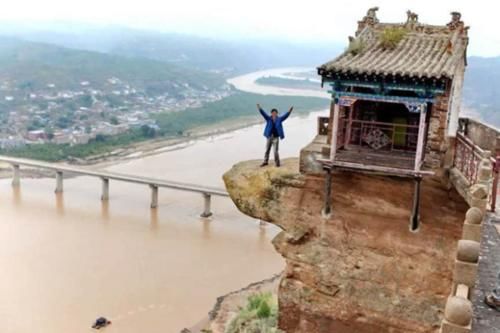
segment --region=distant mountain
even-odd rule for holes
[[[500,127],[500,57],[489,58],[477,57],[469,57],[466,72],[464,87],[463,105],[472,113],[495,126]]]
[[[206,90],[223,85],[224,81],[220,76],[202,71],[173,64],[141,58],[133,58],[88,51],[77,50],[41,43],[22,41],[16,39],[0,37],[0,81],[3,85],[3,89],[20,90],[39,90],[44,88],[48,85],[54,85],[60,89],[73,89],[80,86],[83,81],[96,89],[101,89],[110,82],[106,81],[111,78],[117,78],[147,93],[164,92],[177,93],[184,90],[188,87],[195,89]]]
[[[278,67],[305,66],[316,66],[332,58],[341,49],[334,45],[302,44],[295,44],[277,41],[244,41],[238,42],[220,41],[202,38],[171,34],[136,33],[116,43],[110,51],[111,53],[138,57],[144,57],[157,60],[174,62],[191,66],[202,69],[227,71],[232,75],[257,70]]]
[[[15,36],[28,40],[54,44],[70,48],[103,52],[131,57],[145,58],[178,64],[188,67],[221,72],[231,75],[267,68],[297,66],[316,66],[330,59],[344,47],[334,43],[295,43],[271,40],[266,41],[258,40],[243,40],[239,41],[219,40],[172,33],[163,33],[151,31],[144,31],[118,27],[79,27],[65,32],[61,27],[18,28],[11,26],[0,27],[0,34]]]

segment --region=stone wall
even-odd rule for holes
[[[462,101],[462,95],[464,79],[465,67],[465,62],[461,60],[461,63],[456,67],[451,89],[451,97],[449,105],[449,110],[447,124],[447,135],[454,138],[458,129],[459,117]]]
[[[466,201],[470,207],[476,207],[483,211],[486,211],[488,207],[489,196],[491,195],[491,189],[494,175],[489,154],[487,157],[482,160],[478,167],[478,179],[476,183],[471,184],[463,174],[455,167],[451,168],[449,172],[449,179],[451,184]]]
[[[425,167],[435,170],[443,167],[444,165],[446,153],[451,146],[450,141],[446,134],[447,130],[447,121],[449,106],[449,90],[446,94],[438,96],[430,111],[430,116],[428,122],[428,131],[425,152],[425,156],[424,163]]]
[[[484,150],[490,151],[494,157],[497,151],[500,152],[500,130],[492,126],[472,118],[460,118],[460,122],[464,132],[465,136],[472,140],[474,143]]]
[[[444,313],[444,317],[442,321],[440,333],[470,333],[472,329],[472,323],[473,313],[471,300],[472,292],[477,280],[477,275],[480,245],[482,223],[485,215],[481,209],[474,207],[468,210],[465,217],[462,239],[458,241],[456,256],[454,261],[453,282],[450,295],[447,300]]]

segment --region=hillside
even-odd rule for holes
[[[26,142],[54,140],[59,143],[85,143],[99,134],[108,135],[122,133],[131,128],[155,124],[151,114],[162,112],[173,112],[200,106],[208,102],[218,101],[230,95],[233,91],[220,75],[183,67],[178,65],[142,58],[131,58],[95,52],[70,49],[52,45],[9,38],[0,38],[0,148],[22,145]]]
[[[31,28],[12,26],[6,26],[0,27],[0,34],[14,36],[28,40],[53,44],[71,48],[95,51],[137,58],[145,58],[183,65],[187,67],[220,72],[230,75],[258,70],[265,68],[299,66],[314,66],[329,59],[341,50],[340,44],[330,43],[301,43],[270,40],[217,40],[209,38],[180,34],[138,30],[119,27],[105,27],[81,26],[76,28],[72,26],[64,30],[64,25]]]
[[[73,89],[80,86],[81,82],[86,81],[95,88],[101,89],[105,87],[107,79],[115,77],[127,82],[140,90],[151,93],[168,91],[174,93],[182,91],[186,84],[195,89],[205,89],[218,87],[223,84],[223,80],[215,75],[162,62],[145,59],[135,59],[94,52],[69,49],[47,44],[23,41],[0,37],[0,80],[11,82],[10,87],[14,89],[25,89],[33,90],[44,89],[48,84],[52,84],[63,89]]]
[[[475,57],[468,57],[468,66],[465,78],[463,103],[469,113],[475,116],[478,116],[485,121],[494,125],[500,128],[500,57],[491,58]]]

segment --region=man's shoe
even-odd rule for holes
[[[281,165],[279,161],[278,161],[275,163],[276,167],[280,167],[280,165]]]
[[[498,300],[492,295],[494,294],[490,294],[486,296],[484,302],[490,307],[500,312],[500,300]]]
[[[263,162],[260,166],[260,167],[264,167],[268,165],[268,162]]]

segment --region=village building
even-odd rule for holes
[[[43,130],[33,130],[27,132],[26,139],[30,141],[38,141],[45,140],[47,139],[47,135],[45,131]]]

